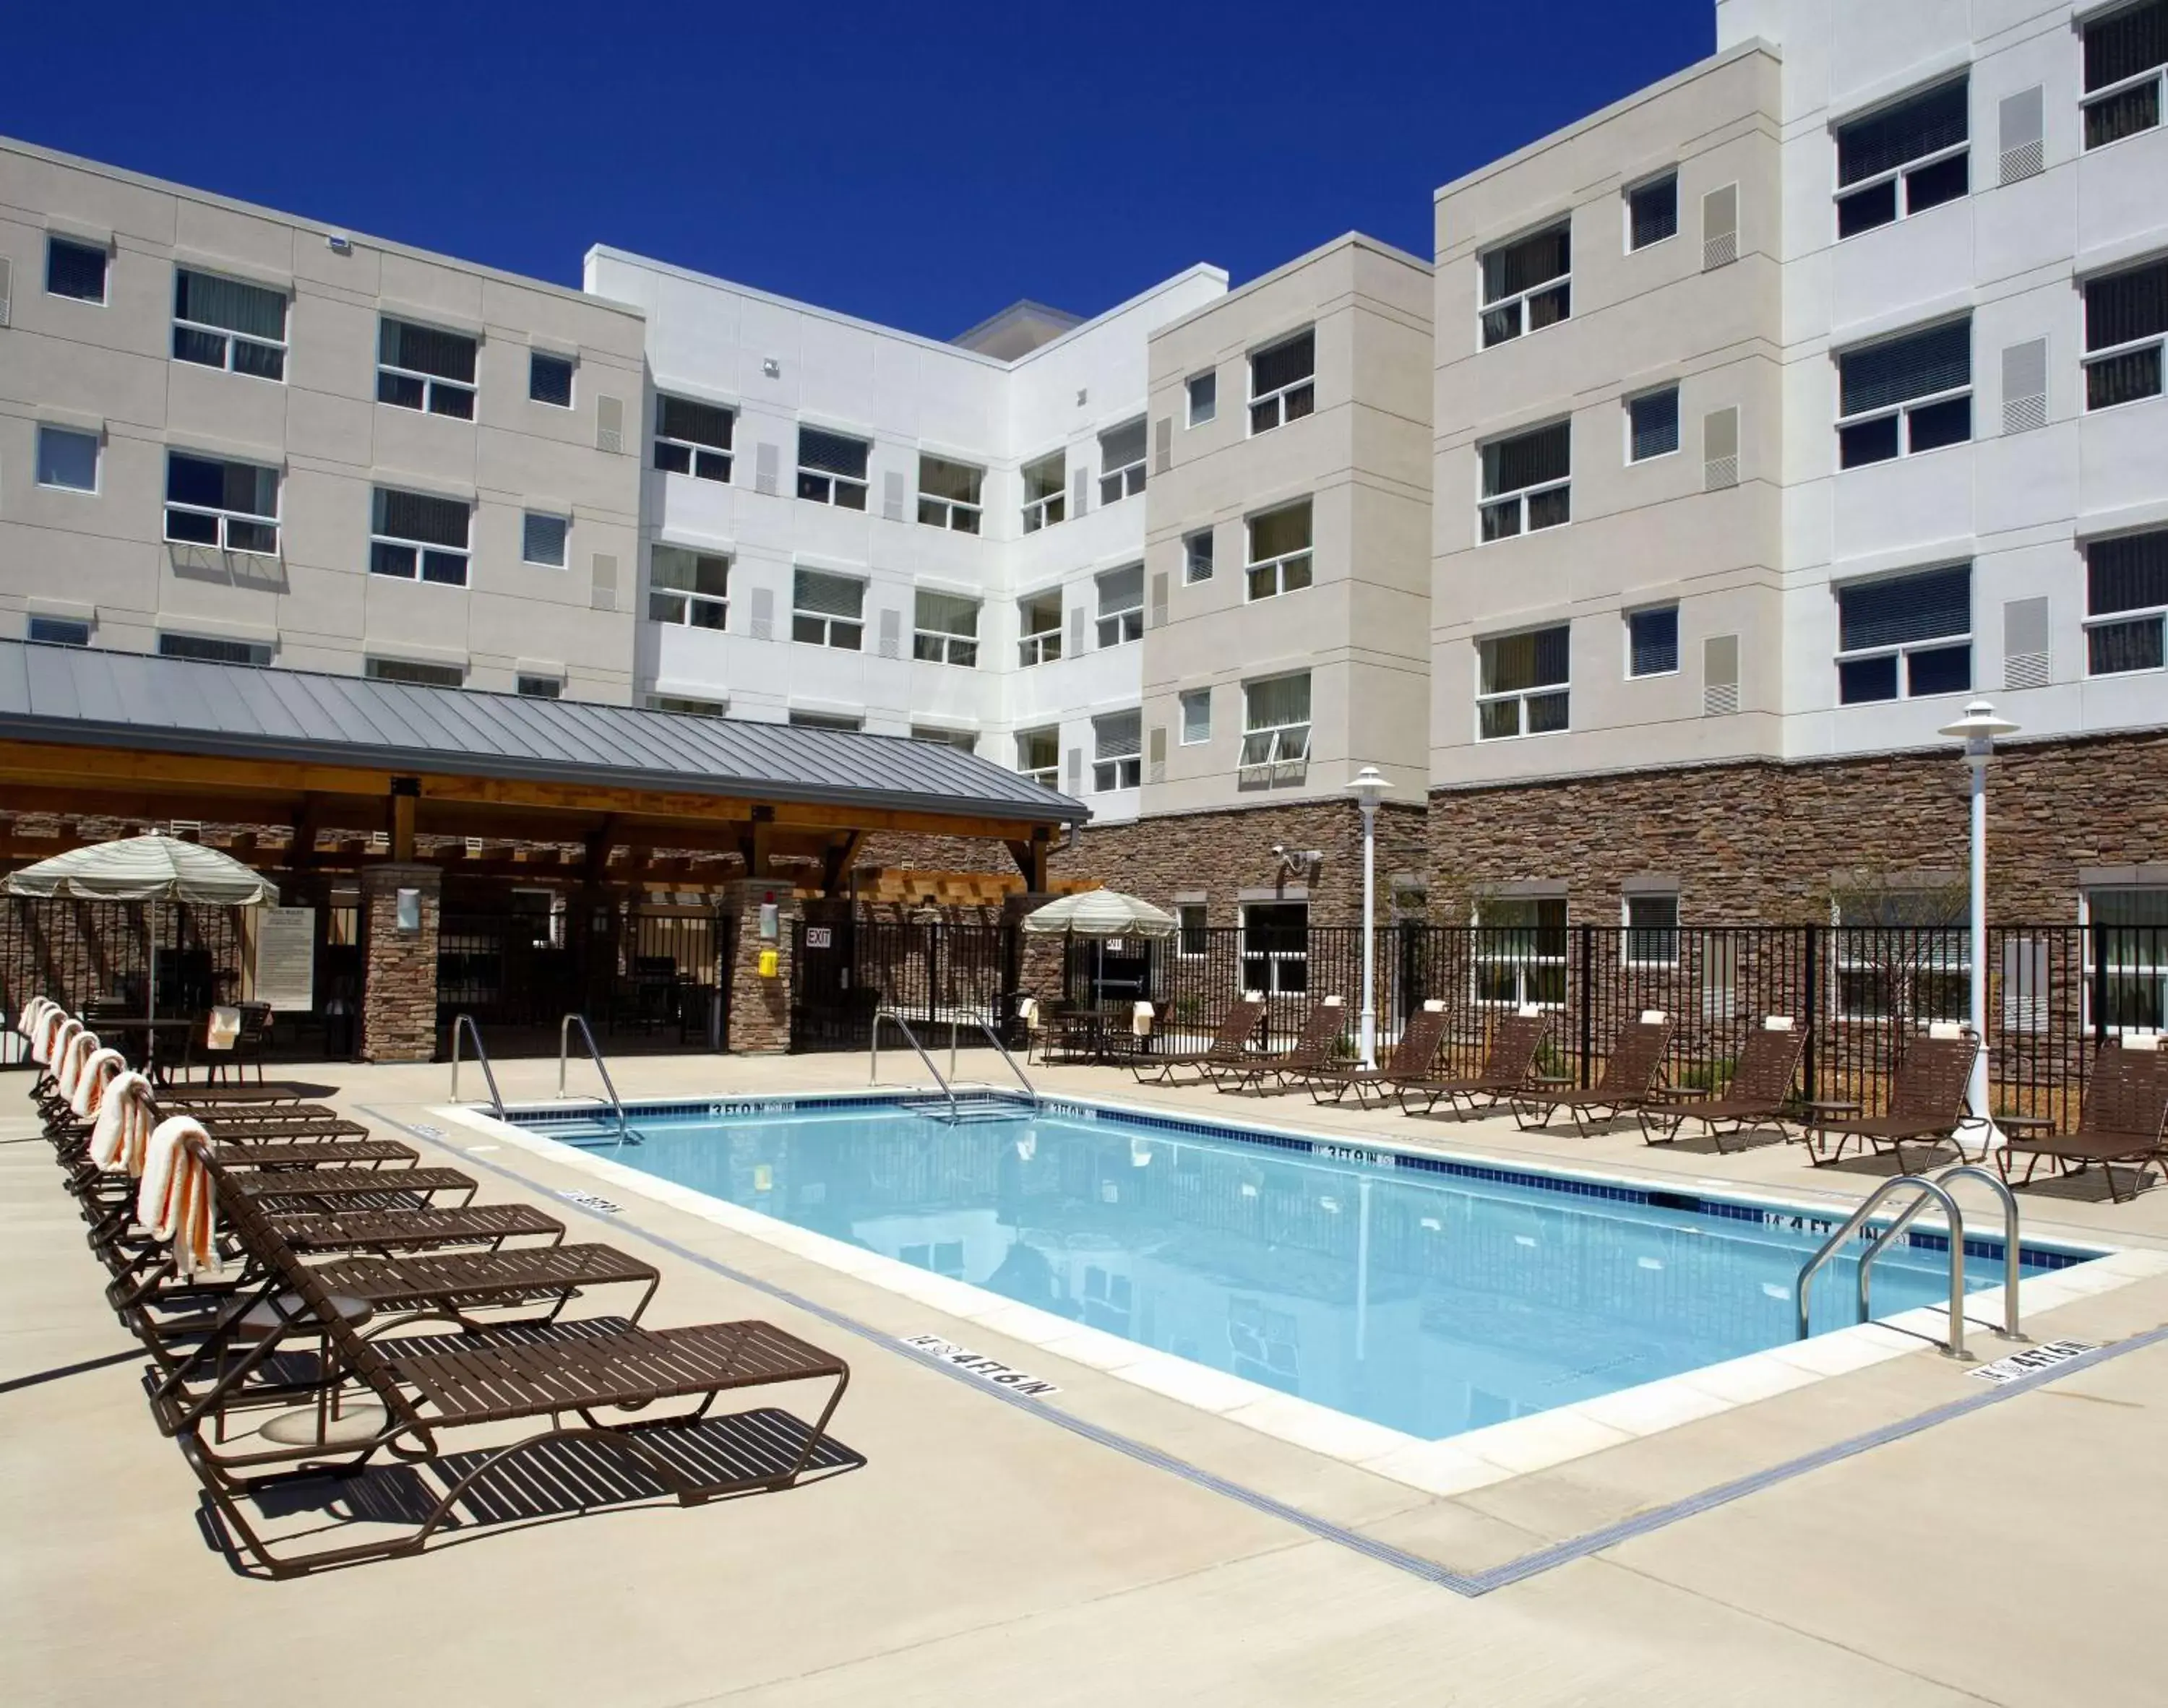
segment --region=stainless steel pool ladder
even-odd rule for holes
[[[567,1096],[567,1072],[571,1029],[577,1025],[587,1053],[596,1066],[607,1095],[604,1099],[616,1117],[619,1144],[642,1143],[639,1135],[630,1131],[626,1113],[584,1014],[576,1012],[565,1015],[561,1024],[561,1049],[559,1067],[558,1096]]]
[[[1883,1201],[1905,1189],[1915,1193],[1911,1202],[1861,1252],[1857,1278],[1857,1321],[1870,1321],[1869,1299],[1872,1265],[1878,1256],[1897,1242],[1913,1220],[1932,1203],[1940,1204],[1948,1223],[1949,1330],[1944,1350],[1953,1358],[1964,1359],[1965,1239],[1962,1212],[1947,1183],[1966,1177],[1987,1184],[2002,1203],[2004,1227],[2004,1323],[1996,1332],[2004,1338],[2021,1339],[2019,1287],[2022,1264],[2019,1208],[2008,1185],[1979,1165],[1959,1163],[1928,1176],[1905,1175],[1884,1181],[1801,1268],[1795,1287],[1796,1339],[1808,1339],[1809,1290],[1814,1276],[1867,1223]]]
[[[461,1062],[460,1047],[462,1032],[472,1039],[475,1057],[483,1072],[489,1090],[491,1111],[501,1119],[505,1113],[504,1105],[494,1079],[493,1071],[479,1031],[478,1026],[470,1014],[462,1012],[455,1015],[451,1041],[451,1101],[459,1101],[459,1076]]]
[[[894,1024],[911,1046],[948,1103],[951,1123],[962,1120],[962,1112],[953,1085],[957,1072],[956,1029],[967,1024],[980,1032],[1002,1058],[1019,1082],[1033,1111],[1037,1112],[1042,1100],[1033,1084],[989,1026],[980,1021],[952,1021],[949,1074],[943,1077],[906,1018],[889,1008],[877,1008],[873,1022],[870,1058],[869,1084],[878,1082],[880,1026],[884,1019]]]

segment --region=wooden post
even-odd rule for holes
[[[389,833],[391,861],[396,863],[410,864],[416,859],[414,845],[416,814],[420,792],[419,778],[396,777],[391,780]]]

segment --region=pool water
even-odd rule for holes
[[[667,1180],[1134,1341],[1422,1438],[1444,1437],[1790,1342],[1794,1338],[1794,1280],[1830,1227],[1790,1211],[1682,1207],[1391,1166],[1130,1122],[1103,1109],[951,1123],[891,1104],[736,1115],[635,1115],[642,1144],[618,1148],[564,1122],[529,1124]],[[1877,1316],[1947,1299],[1947,1253],[1906,1244],[1875,1262],[1873,1305]],[[1852,1323],[1859,1246],[1829,1264],[1815,1281],[1811,1320],[1817,1332]],[[1966,1276],[1975,1290],[2000,1284],[2000,1262],[1973,1255]]]

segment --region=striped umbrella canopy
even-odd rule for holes
[[[170,900],[207,905],[247,905],[277,903],[278,890],[258,873],[215,848],[160,835],[148,834],[77,848],[31,865],[0,880],[7,894],[24,896],[150,901]]]
[[[1160,939],[1174,934],[1178,921],[1166,911],[1136,897],[1103,888],[1078,893],[1049,902],[1027,915],[1022,923],[1026,932],[1103,938],[1135,936]]]

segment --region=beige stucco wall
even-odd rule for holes
[[[461,665],[474,687],[511,689],[520,668],[559,669],[569,696],[622,702],[630,695],[632,598],[637,560],[642,321],[636,313],[561,289],[355,236],[343,253],[327,242],[327,228],[13,142],[0,142],[0,252],[12,271],[12,325],[0,331],[0,632],[22,633],[30,611],[90,617],[98,645],[151,651],[161,631],[256,642],[282,666],[359,673],[369,655]],[[167,448],[226,455],[280,470],[280,554],[274,558],[167,547],[162,540]],[[169,355],[177,263],[285,293],[289,349],[284,383],[177,362]],[[368,573],[372,486],[379,484],[468,500],[474,505],[467,588],[402,581]],[[475,420],[462,422],[375,401],[380,311],[480,336]],[[35,482],[35,432],[40,421],[97,432],[103,440],[96,494],[42,488]],[[109,247],[107,301],[103,306],[45,292],[48,231]],[[521,518],[529,507],[571,517],[564,569],[521,562]],[[572,409],[530,400],[527,357],[534,342],[577,360]],[[597,449],[597,403],[606,396],[624,400],[625,453]],[[598,556],[617,565],[614,609],[595,610]]]

